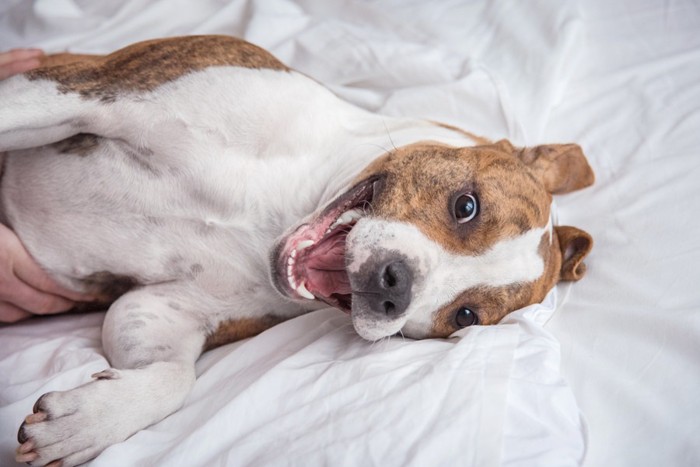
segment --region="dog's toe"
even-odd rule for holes
[[[20,425],[20,427],[18,431],[17,438],[18,442],[22,445],[28,441],[29,440],[28,436],[25,431],[26,421]]]
[[[23,443],[17,448],[16,453],[19,454],[26,454],[32,451],[34,447],[34,442],[30,440]]]
[[[52,392],[46,393],[39,397],[33,406],[33,413],[36,413],[40,411],[46,412],[46,408],[44,404],[45,399],[51,394],[53,393],[50,393]]]
[[[38,453],[31,451],[30,452],[24,453],[17,452],[15,456],[15,458],[16,462],[21,463],[28,463],[30,464],[38,458]]]

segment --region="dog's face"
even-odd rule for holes
[[[593,183],[593,174],[578,145],[556,145],[517,150],[505,140],[491,145],[461,148],[428,143],[409,145],[386,154],[368,166],[349,190],[286,234],[278,243],[272,254],[272,280],[279,292],[293,299],[317,299],[351,313],[354,327],[361,336],[372,341],[400,332],[412,338],[445,337],[467,325],[496,323],[509,312],[540,301],[559,279],[578,280],[585,270],[582,260],[593,244],[589,235],[572,227],[553,227],[550,218],[552,195],[582,188]]]

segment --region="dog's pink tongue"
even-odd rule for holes
[[[307,277],[306,287],[311,291],[329,298],[332,294],[351,294],[351,289],[345,267],[345,241],[346,233],[338,233],[325,240],[313,248],[305,262],[305,266]]]

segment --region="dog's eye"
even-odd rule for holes
[[[471,221],[478,214],[479,208],[477,199],[473,194],[467,193],[459,196],[455,201],[454,212],[455,217],[458,223],[465,223]]]
[[[477,314],[468,308],[464,307],[459,308],[455,317],[456,322],[459,327],[462,328],[477,324],[479,322]]]

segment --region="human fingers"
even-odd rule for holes
[[[29,59],[25,60],[19,61],[9,63],[4,65],[0,65],[0,80],[2,80],[23,72],[31,70],[40,66],[40,61],[37,59]]]
[[[0,323],[13,323],[33,316],[33,314],[19,308],[14,305],[4,302],[0,302]]]
[[[31,313],[40,315],[49,314],[53,314],[67,311],[75,305],[74,301],[65,298],[61,296],[55,295],[38,290],[31,287],[19,280],[15,279],[10,281],[4,281],[0,290],[1,295],[6,303],[10,303],[22,309]]]
[[[43,55],[43,51],[41,49],[31,48],[14,49],[4,52],[0,52],[0,65],[4,65],[8,63],[30,59],[37,59]]]
[[[43,54],[42,50],[34,49],[16,49],[4,53],[0,53],[0,80],[32,69],[40,66],[40,58]]]
[[[48,294],[62,297],[72,302],[79,301],[91,301],[95,299],[94,297],[70,290],[58,284],[38,265],[20,243],[14,250],[13,267],[14,274],[23,282],[30,287]]]

